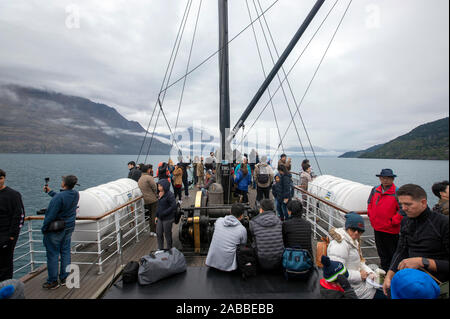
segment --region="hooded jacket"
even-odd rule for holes
[[[153,177],[146,173],[143,173],[140,178],[138,182],[138,185],[144,197],[144,202],[146,205],[155,203],[158,199],[158,189]]]
[[[277,201],[282,201],[281,193],[282,191],[281,179],[281,175],[278,173],[274,176],[276,177],[277,175],[280,179],[280,182],[274,182],[273,186],[272,187],[272,193],[274,197]],[[275,181],[275,178],[274,179]]]
[[[274,173],[272,168],[266,163],[258,163],[255,168],[255,172],[256,180],[258,181],[257,186],[261,188],[268,188],[272,184],[274,177]],[[267,183],[260,183],[258,180],[258,176],[263,174],[267,174],[269,178]]]
[[[253,244],[256,249],[256,251],[259,263],[262,269],[273,269],[277,268],[281,265],[281,261],[284,250],[282,231],[282,223],[273,211],[266,211],[261,213],[250,220],[250,231],[253,237]]]
[[[158,180],[158,184],[162,186],[164,190],[164,194],[158,201],[158,205],[156,213],[156,217],[161,220],[169,220],[175,218],[175,212],[177,207],[176,204],[176,200],[173,193],[170,190],[170,184],[167,179],[163,179],[159,181]]]
[[[247,232],[245,228],[235,216],[231,215],[219,218],[215,223],[215,226],[213,236],[205,263],[208,266],[224,271],[231,271],[237,269],[236,252],[237,245],[247,243]]]
[[[333,239],[328,246],[327,251],[327,255],[331,260],[338,261],[344,264],[348,271],[349,275],[348,280],[357,295],[358,299],[373,299],[376,292],[376,289],[366,282],[362,280],[360,271],[363,270],[370,274],[373,273],[372,269],[367,266],[360,252],[360,242],[352,239],[348,233],[346,232],[344,228],[334,228],[330,230],[330,235]]]
[[[382,186],[380,185],[372,190],[368,200],[368,206],[367,211],[372,227],[377,231],[393,234],[398,234],[400,231],[400,224],[403,217],[400,213],[400,208],[396,196],[396,187],[393,183],[390,188],[384,192],[382,190]]]
[[[248,187],[251,183],[251,176],[250,171],[244,176],[242,172],[242,170],[238,170],[237,174],[235,176],[235,183],[237,183],[237,188],[242,191],[248,192]]]
[[[178,167],[174,169],[173,174],[174,181],[174,185],[182,185],[183,181],[183,170],[179,165]]]

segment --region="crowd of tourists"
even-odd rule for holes
[[[361,236],[367,228],[361,213],[351,212],[346,214],[344,227],[329,229],[330,242],[320,259],[323,269],[323,277],[320,281],[320,290],[323,298],[436,298],[446,292],[448,297],[449,247],[448,207],[449,203],[449,181],[436,182],[431,188],[440,201],[430,210],[425,190],[418,185],[408,184],[398,187],[394,183],[396,176],[391,169],[382,169],[377,176],[381,183],[373,188],[367,200],[367,215],[374,232],[375,243],[380,261],[378,271],[368,267],[361,250]],[[235,202],[231,208],[231,214],[217,219],[215,229],[206,260],[206,265],[224,271],[236,271],[238,267],[237,252],[240,245],[249,245],[253,247],[259,267],[263,270],[281,269],[286,249],[302,247],[311,257],[316,254],[310,222],[304,218],[306,195],[295,199],[292,174],[292,160],[282,153],[275,169],[267,156],[251,155],[251,163],[246,155],[231,171],[232,186]],[[170,249],[172,245],[172,226],[177,208],[189,194],[189,187],[195,187],[208,195],[210,188],[216,181],[217,160],[212,151],[208,158],[195,157],[193,161],[180,158],[176,165],[171,161],[158,163],[155,171],[152,164],[128,162],[129,177],[137,182],[142,192],[151,235],[157,237],[158,249]],[[71,236],[74,230],[79,194],[74,188],[78,181],[75,175],[62,176],[60,193],[55,192],[46,185],[43,190],[51,197],[42,227],[43,241],[46,250],[48,278],[42,286],[46,289],[55,289],[64,284],[67,277],[66,266],[70,264]],[[24,223],[25,212],[20,193],[6,186],[6,172],[0,169],[0,298],[23,297],[23,284],[13,280],[13,256],[20,230]],[[315,179],[309,161],[304,159],[300,175],[300,188],[307,190],[310,182]],[[248,227],[244,227],[243,221],[249,198],[248,193],[250,188],[256,189],[256,202],[251,204],[259,211],[249,220]],[[377,287],[373,283],[379,273],[384,274],[384,281]],[[193,168],[190,182],[188,171]]]

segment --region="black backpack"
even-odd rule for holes
[[[257,179],[258,183],[263,184],[265,184],[269,182],[269,174],[267,172],[267,168],[265,167],[260,167],[259,169],[259,173],[257,177]]]
[[[124,284],[129,284],[137,282],[138,278],[139,263],[135,261],[131,261],[126,264],[126,265],[123,271],[122,276],[122,280]]]
[[[256,276],[257,260],[254,248],[248,245],[244,244],[237,245],[236,256],[237,260],[238,268],[241,273],[243,279],[250,277]]]

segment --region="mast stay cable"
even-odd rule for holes
[[[186,17],[186,13],[188,12],[189,2],[186,5],[185,9],[177,34],[171,53],[170,57],[165,73],[161,86],[160,90],[162,90],[164,87],[166,80],[172,61],[173,56],[175,52],[179,36],[180,36],[185,17]],[[156,101],[153,110],[151,117],[146,130],[145,129],[145,133],[136,162],[139,162],[139,158],[142,153],[142,150],[146,140],[151,123],[153,119],[153,117],[158,105],[158,101]],[[150,144],[149,146],[148,152],[150,148]]]
[[[264,78],[268,77],[267,76],[259,45],[259,44],[254,26],[252,24],[252,28],[256,46]],[[267,90],[271,103],[273,113],[276,125],[280,143],[283,150],[284,152],[284,147],[282,143],[282,139],[280,130],[274,106],[272,100],[273,98],[269,87]],[[252,17],[248,3],[248,0],[246,0],[246,2],[248,13],[250,20],[251,21],[252,21]],[[240,143],[241,145],[243,141],[243,138]]]
[[[298,57],[287,73],[285,74],[283,79],[273,94],[274,95],[278,92],[281,87],[285,80],[286,81],[288,76],[292,71],[300,60],[303,55],[306,51],[313,40],[322,27],[334,8],[339,0],[336,0],[332,7],[331,8],[327,13],[325,17],[320,24]],[[260,112],[247,132],[247,136],[248,135],[250,130],[252,129],[263,113],[264,112],[271,101],[270,101],[266,103],[266,104]],[[280,145],[278,145],[278,147],[274,155],[278,152]],[[297,106],[297,111],[294,115],[298,112],[298,108]],[[283,138],[283,140],[286,134],[286,132]]]
[[[177,40],[175,44],[176,50],[175,48],[175,52],[172,63],[171,67],[169,62],[170,71],[166,82],[166,89],[170,80],[174,67],[175,63],[179,50],[187,21],[192,3],[192,0],[189,1],[185,10],[185,15],[182,17],[185,18],[181,23],[179,32],[180,36],[177,36]],[[149,145],[145,159],[146,162],[151,147],[158,120],[162,111],[165,118],[166,118],[162,108],[162,103],[164,102],[167,91],[166,90],[159,92],[155,107],[155,108],[159,105],[159,109],[155,124],[149,144]],[[160,97],[162,92],[163,92],[162,100]],[[177,144],[178,149],[180,149]],[[170,132],[171,130],[169,125]]]
[[[321,58],[321,59],[309,83],[304,93],[295,113],[288,126],[283,137],[283,140],[286,135],[293,121],[295,116],[299,111],[299,107],[302,103],[312,84],[318,72],[333,41],[345,17],[353,0],[350,0],[341,18],[325,51]],[[316,156],[314,152],[313,150],[314,156]],[[318,166],[320,172],[320,166]]]

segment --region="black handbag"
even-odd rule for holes
[[[65,221],[63,220],[55,220],[50,223],[47,229],[48,232],[59,232],[65,229]]]
[[[47,232],[59,232],[64,230],[65,228],[65,221],[63,220],[58,219],[53,221],[48,225]],[[73,203],[79,199],[79,196],[78,198],[76,197],[72,204],[73,207]]]

